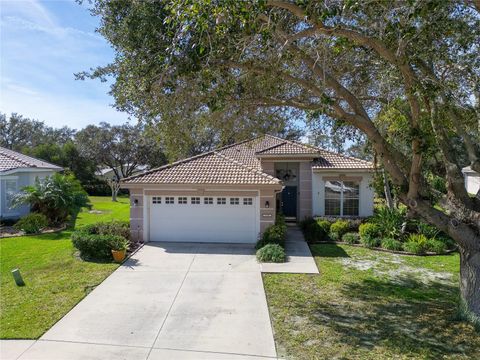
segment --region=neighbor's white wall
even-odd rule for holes
[[[325,176],[330,177],[344,175],[354,177],[362,177],[359,189],[359,216],[364,217],[373,216],[374,192],[371,186],[373,179],[373,174],[369,172],[334,171],[336,172],[313,172],[312,177],[312,200],[313,216],[324,216],[325,212],[324,202],[325,190],[325,181],[321,178]]]
[[[466,173],[465,176],[465,185],[467,192],[473,194],[477,194],[477,193],[480,188],[480,174],[470,173]]]
[[[28,205],[25,205],[10,209],[7,208],[6,199],[6,192],[5,179],[15,179],[17,182],[17,191],[19,192],[24,186],[33,185],[36,178],[43,179],[47,176],[53,175],[54,171],[50,170],[45,171],[39,171],[25,172],[21,171],[9,173],[8,175],[4,175],[0,176],[0,216],[6,218],[18,218],[28,214],[30,210]]]

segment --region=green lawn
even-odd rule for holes
[[[350,246],[327,244],[311,246],[321,275],[265,274],[264,281],[279,354],[292,359],[435,359],[443,358],[460,359],[480,359],[480,334],[469,324],[457,320],[456,313],[458,295],[459,263],[458,254],[430,257],[414,257],[397,255]]]
[[[34,236],[0,239],[0,338],[38,338],[111,273],[119,265],[112,263],[103,263],[85,262],[75,256],[75,252],[70,240],[71,231],[64,231],[59,233]],[[118,202],[113,204],[108,197],[90,197],[94,209],[103,212],[94,214],[90,213],[86,210],[79,214],[76,223],[76,227],[99,221],[115,219],[128,220],[129,203],[127,198],[120,198]],[[10,270],[19,267],[27,286],[17,287],[14,283]]]

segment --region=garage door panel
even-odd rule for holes
[[[231,205],[227,197],[227,204],[217,204],[216,197],[213,204],[203,204],[205,199],[201,198],[201,204],[191,204],[188,196],[188,204],[179,204],[176,196],[174,204],[156,203],[151,203],[150,212],[150,241],[196,242],[221,242],[252,243],[256,242],[258,233],[258,218],[255,198],[253,198],[252,205],[244,205],[241,197],[239,205]]]

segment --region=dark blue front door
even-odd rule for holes
[[[297,215],[297,186],[287,186],[283,189],[282,194],[282,210],[284,215],[288,217],[296,217]]]

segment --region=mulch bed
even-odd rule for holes
[[[48,227],[41,231],[42,232],[31,234],[27,234],[20,230],[15,229],[13,226],[2,226],[0,230],[0,238],[7,238],[25,236],[32,236],[44,234],[54,233],[62,231],[66,229],[66,226],[56,227]]]
[[[309,244],[311,245],[322,244],[339,244],[365,248],[378,251],[385,252],[402,255],[419,256],[434,256],[445,255],[453,253],[458,251],[458,248],[455,247],[455,248],[448,250],[441,254],[433,252],[426,252],[422,254],[417,254],[409,252],[404,251],[400,251],[390,250],[378,247],[367,247],[361,244],[353,244],[341,241],[333,241],[329,240],[331,241],[320,241],[313,243]]]

